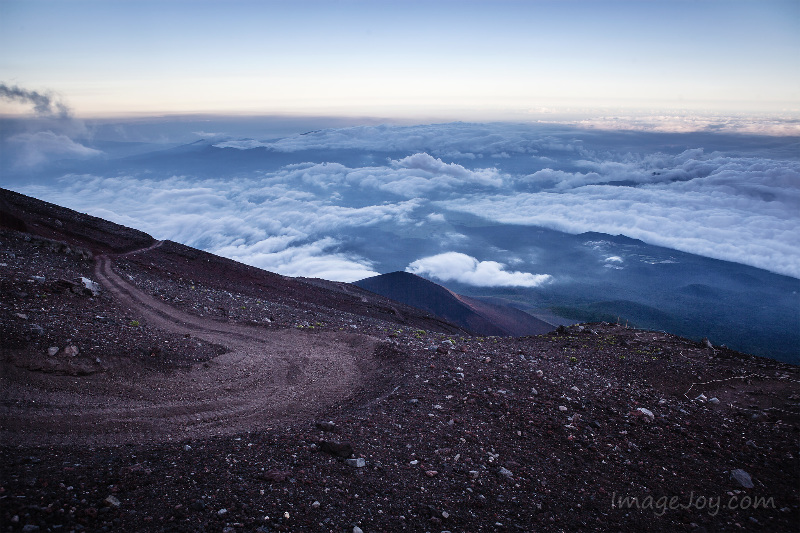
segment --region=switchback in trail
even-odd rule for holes
[[[132,374],[103,372],[77,378],[64,376],[41,383],[14,384],[6,393],[5,434],[12,441],[45,443],[72,442],[114,443],[132,441],[152,441],[191,438],[248,431],[275,425],[284,421],[319,413],[346,399],[365,384],[371,384],[381,365],[374,355],[379,342],[372,337],[354,333],[319,332],[313,333],[290,329],[274,329],[231,323],[188,314],[152,297],[122,278],[113,270],[113,256],[99,255],[95,259],[95,276],[104,289],[131,311],[144,326],[223,346],[227,352],[207,362],[165,372],[153,371]],[[143,254],[161,246],[160,240],[150,246],[124,255]],[[36,410],[24,407],[35,396]]]

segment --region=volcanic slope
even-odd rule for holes
[[[429,312],[460,326],[477,335],[521,336],[542,334],[554,330],[554,326],[515,308],[493,304],[455,293],[441,286],[414,274],[399,271],[363,279],[353,284],[375,293]]]
[[[356,526],[365,531],[795,531],[800,515],[800,374],[798,367],[667,334],[602,323],[576,325],[539,336],[508,338],[471,336],[443,320],[351,285],[278,276],[12,193],[3,193],[0,239],[0,523],[8,531],[353,531]]]

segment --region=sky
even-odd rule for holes
[[[231,114],[334,115],[453,120],[517,120],[547,112],[573,112],[591,109],[680,109],[700,111],[800,114],[800,2],[767,0],[617,1],[590,0],[528,1],[412,0],[396,1],[312,1],[94,0],[0,0],[0,83],[50,94],[68,103],[77,117],[204,113]],[[7,99],[0,101],[0,114],[28,113],[29,107]]]

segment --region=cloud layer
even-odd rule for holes
[[[687,136],[606,131],[601,134],[573,127],[535,124],[454,124],[409,126],[383,126],[324,130],[272,141],[229,141],[182,148],[176,158],[193,154],[214,178],[175,174],[164,165],[164,153],[153,159],[119,160],[114,176],[105,172],[65,175],[42,185],[19,187],[20,191],[146,230],[158,237],[171,239],[289,275],[317,276],[349,282],[400,265],[438,279],[496,286],[535,286],[543,281],[537,263],[511,243],[502,248],[477,250],[469,224],[458,226],[467,214],[498,224],[541,226],[570,233],[593,231],[624,235],[682,251],[749,265],[800,278],[800,161],[796,151],[797,139],[709,134]],[[27,136],[52,151],[84,157],[97,154],[50,131]],[[609,268],[622,265],[608,259]]]
[[[406,268],[407,272],[444,281],[455,281],[473,286],[494,287],[537,287],[551,280],[550,275],[505,270],[505,265],[495,261],[481,261],[466,254],[454,252],[448,252],[424,258],[414,261]]]

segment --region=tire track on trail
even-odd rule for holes
[[[95,259],[95,276],[103,288],[141,320],[144,326],[224,346],[227,351],[207,362],[184,369],[166,371],[108,372],[79,377],[52,376],[48,382],[11,392],[27,399],[36,396],[35,409],[31,409],[29,400],[17,402],[28,407],[14,411],[14,401],[5,419],[25,429],[5,436],[17,442],[113,444],[127,442],[152,442],[245,432],[313,416],[345,400],[364,385],[380,367],[375,358],[377,339],[354,333],[313,333],[294,330],[275,330],[220,321],[188,314],[152,297],[124,279],[113,268],[113,256],[99,254]],[[117,257],[151,252],[161,246],[161,240],[148,247],[121,254]],[[59,379],[82,380],[82,386],[58,387]]]

